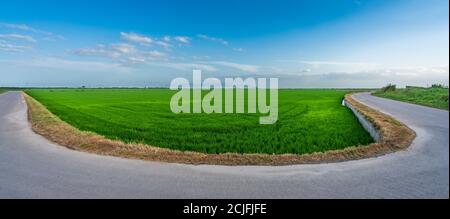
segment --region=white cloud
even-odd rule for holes
[[[373,63],[359,62],[349,62],[331,61],[307,61],[301,60],[297,62],[301,63],[316,66],[326,65],[330,65],[347,66],[373,66],[377,65]]]
[[[446,67],[408,67],[396,68],[382,69],[375,71],[368,71],[366,72],[373,73],[377,73],[384,76],[390,75],[405,76],[411,77],[426,76],[447,76],[448,79],[449,73],[449,68],[448,66]]]
[[[17,40],[25,41],[29,42],[33,42],[33,43],[37,41],[32,37],[27,35],[13,34],[0,34],[0,39]]]
[[[36,33],[41,32],[36,29],[24,24],[16,24],[6,23],[2,23],[2,26],[4,26],[11,29],[16,29],[24,31],[30,31]]]
[[[0,41],[0,51],[9,52],[24,52],[25,50],[30,49],[30,47],[17,45],[7,43],[4,41]]]
[[[130,57],[126,58],[129,59],[127,60],[134,64],[141,63],[145,63],[146,59],[145,61],[145,58],[139,57]]]
[[[162,67],[170,68],[178,70],[188,71],[192,71],[194,69],[199,69],[204,71],[213,72],[218,71],[216,70],[218,69],[213,66],[204,64],[192,63],[175,63],[167,62],[161,63],[163,62],[160,62],[156,63],[147,63],[150,65]]]
[[[245,64],[241,64],[232,62],[222,61],[214,61],[210,62],[206,62],[209,64],[218,65],[233,68],[241,71],[254,73],[258,72],[260,67],[255,65]]]
[[[121,43],[119,44],[112,44],[111,47],[114,50],[122,54],[129,54],[137,52],[135,46],[128,44]]]
[[[307,68],[308,69],[304,69],[299,72],[303,73],[308,73],[312,71],[311,69]]]
[[[48,41],[63,40],[65,39],[65,37],[61,35],[53,35],[54,34],[41,38],[44,40]]]
[[[3,23],[2,23],[0,23],[0,26],[3,26],[7,28],[12,29],[29,32],[36,34],[44,35],[43,40],[53,41],[56,40],[63,40],[64,38],[64,36],[50,32],[38,29],[35,28],[24,24]]]
[[[145,36],[134,33],[129,33],[121,32],[120,34],[122,38],[123,39],[132,42],[144,44],[151,44],[154,40],[152,38]]]
[[[294,63],[294,65],[284,65],[298,73],[298,69],[309,69],[316,74],[320,74],[325,73],[332,71],[345,72],[358,72],[372,70],[380,69],[381,67],[379,64],[367,62],[354,62],[332,61],[326,61],[318,60],[320,61],[314,60],[315,61],[309,60],[278,60],[281,62]]]
[[[102,47],[99,47],[95,48],[82,48],[75,51],[74,50],[74,54],[81,56],[91,56],[106,57],[117,58],[121,56],[120,52],[111,50],[112,49]]]
[[[169,50],[172,46],[171,44],[164,40],[162,41],[155,41],[155,44],[160,46],[167,50]]]
[[[174,39],[175,40],[181,43],[185,44],[189,44],[190,42],[190,38],[185,36],[178,36],[174,37]]]
[[[209,41],[216,42],[220,43],[224,45],[228,45],[229,43],[229,42],[223,39],[214,37],[211,37],[207,35],[203,34],[198,34],[197,37],[198,37],[205,40]]]
[[[242,48],[233,48],[234,51],[239,52],[244,52],[246,51]]]
[[[129,33],[121,32],[120,34],[122,39],[123,39],[129,42],[136,43],[147,46],[154,45],[160,46],[169,51],[172,46],[169,42],[170,42],[172,38],[170,36],[166,36],[159,40],[155,38],[134,33]],[[175,37],[174,39],[180,42],[185,43],[189,43],[189,38],[185,37]]]
[[[167,57],[167,54],[154,50],[152,51],[141,52],[141,54],[142,54],[148,57],[157,58],[162,59]]]
[[[113,59],[115,61],[121,62],[127,64],[131,64],[140,63],[157,60],[168,60],[167,54],[156,50],[141,50],[137,48],[133,45],[122,43],[119,44],[114,44],[107,46],[103,45],[99,45],[93,48],[82,48],[75,51],[74,50],[74,54],[81,56],[90,56],[105,57]],[[130,61],[130,63],[127,62]]]
[[[192,59],[197,60],[207,60],[211,59],[211,57],[206,55],[198,56],[199,55],[195,55],[191,57]]]
[[[407,67],[383,68],[361,71],[339,71],[319,73],[314,70],[310,73],[306,74],[300,74],[296,71],[283,72],[274,76],[281,78],[280,79],[280,87],[291,87],[320,88],[324,87],[331,88],[369,88],[380,87],[390,83],[403,87],[407,85],[422,86],[429,86],[432,84],[436,83],[448,85],[449,81],[449,69],[448,65],[443,67]]]
[[[117,63],[104,62],[92,61],[81,61],[69,60],[60,58],[48,57],[42,57],[44,58],[39,58],[27,60],[14,60],[16,61],[9,60],[3,61],[14,65],[23,66],[37,67],[42,68],[47,68],[72,71],[97,72],[129,72],[130,69],[124,66]]]
[[[124,64],[131,64],[126,62],[130,60],[132,64],[139,63],[149,63],[155,61],[167,61],[168,59],[166,54],[155,50],[152,51],[143,51],[145,52],[140,51],[140,52],[129,55],[131,56],[127,56],[126,55],[125,60],[123,59],[119,60],[126,63]]]
[[[210,72],[218,71],[215,67],[210,65],[198,63],[188,63],[168,62],[169,59],[166,53],[155,50],[140,50],[134,46],[129,44],[113,44],[109,46],[99,45],[94,48],[86,48],[80,49],[75,51],[75,54],[83,56],[91,56],[108,57],[123,64],[143,64],[151,66],[169,68],[179,70],[187,71],[191,71],[194,69],[199,69]],[[156,43],[157,41],[153,41]]]

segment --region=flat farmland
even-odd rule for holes
[[[50,111],[66,122],[81,130],[93,132],[111,139],[123,141],[129,143],[142,143],[154,146],[184,151],[194,151],[208,153],[231,153],[302,154],[341,149],[351,146],[365,145],[373,142],[372,138],[362,127],[349,109],[340,105],[346,92],[341,90],[279,90],[279,109],[278,122],[273,125],[259,125],[260,114],[173,114],[170,109],[170,100],[176,92],[168,89],[32,89],[25,92],[43,104]]]

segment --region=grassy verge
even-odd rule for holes
[[[449,110],[449,88],[423,88],[411,87],[413,88],[400,89],[396,89],[392,91],[385,91],[387,92],[379,91],[375,92],[374,95],[377,96],[397,100],[417,104],[437,108],[442,109]]]
[[[346,97],[362,114],[367,116],[381,130],[382,142],[361,146],[348,147],[344,149],[324,152],[318,152],[300,155],[296,154],[282,154],[278,155],[258,154],[241,154],[235,153],[211,154],[174,150],[150,146],[150,145],[131,143],[108,139],[102,136],[89,132],[81,131],[70,125],[64,122],[50,112],[40,103],[28,95],[24,94],[26,100],[28,105],[28,115],[34,131],[54,142],[72,149],[86,152],[144,160],[182,163],[191,164],[247,165],[283,165],[312,163],[337,162],[378,156],[408,147],[414,137],[414,133],[410,129],[386,115],[360,104],[353,100],[348,96]]]
[[[6,92],[6,90],[5,89],[1,89],[0,87],[0,94]]]

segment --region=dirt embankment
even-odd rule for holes
[[[120,157],[153,161],[190,164],[237,165],[281,165],[302,164],[336,162],[351,160],[362,159],[382,155],[407,148],[415,137],[415,133],[403,124],[391,117],[368,107],[352,99],[350,95],[346,95],[346,101],[352,105],[373,124],[379,131],[381,138],[381,142],[368,145],[351,147],[341,150],[301,155],[290,154],[280,155],[256,154],[238,154],[234,153],[220,154],[208,154],[193,152],[185,152],[161,148],[148,145],[138,144],[127,144],[120,141],[111,140],[97,134],[78,130],[70,125],[61,120],[50,112],[41,104],[23,92],[23,94],[28,105],[28,118],[35,132],[45,137],[51,141],[71,149],[86,152]]]

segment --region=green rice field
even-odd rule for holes
[[[279,114],[277,123],[272,125],[259,125],[260,114],[173,114],[170,109],[170,100],[176,92],[168,89],[32,89],[25,92],[43,104],[53,113],[63,120],[81,130],[90,131],[104,136],[111,139],[121,140],[125,142],[144,143],[149,145],[185,151],[193,151],[209,153],[252,153],[283,154],[287,153],[300,154],[340,149],[352,146],[369,144],[374,141],[362,127],[349,109],[341,105],[342,100],[347,91],[339,90],[279,90]]]

